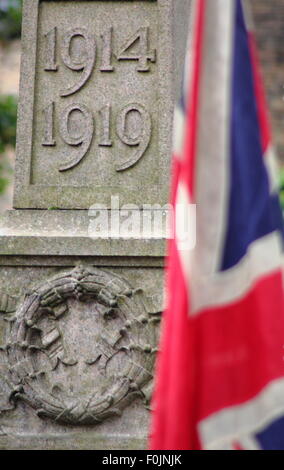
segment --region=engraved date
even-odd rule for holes
[[[124,107],[117,113],[116,120],[116,134],[119,140],[128,147],[134,147],[135,149],[132,156],[123,163],[116,166],[116,171],[119,172],[126,170],[134,166],[141,159],[148,147],[150,142],[152,130],[152,122],[151,115],[142,104],[133,103]],[[65,144],[78,149],[76,157],[62,164],[58,169],[61,172],[70,170],[77,166],[87,154],[89,152],[95,132],[95,122],[96,118],[86,105],[75,103],[71,103],[66,107],[58,118],[59,122],[60,135]],[[101,147],[113,147],[113,136],[111,135],[112,107],[108,104],[98,111],[98,118],[100,131],[98,145]],[[55,103],[51,102],[43,111],[44,115],[44,128],[42,146],[56,147],[56,141],[54,137],[54,131]],[[137,123],[135,135],[129,133],[127,122],[135,115]],[[71,123],[72,115],[79,112],[81,125],[73,129]]]
[[[148,147],[151,139],[152,129],[152,121],[150,113],[142,104],[132,103],[125,106],[117,112],[113,111],[112,106],[108,103],[94,114],[86,104],[70,103],[58,114],[57,105],[53,100],[43,110],[44,122],[42,146],[49,147],[57,147],[55,129],[59,128],[60,137],[67,146],[76,148],[76,155],[59,166],[58,170],[62,172],[70,170],[77,166],[89,152],[95,136],[96,127],[98,127],[98,147],[112,147],[117,139],[126,146],[133,148],[132,155],[123,162],[116,165],[116,172],[122,172],[132,167],[142,158]],[[127,61],[136,61],[136,72],[142,73],[150,71],[150,63],[156,63],[156,50],[150,48],[150,27],[142,26],[134,31],[119,44],[112,26],[105,29],[101,34],[96,36],[85,27],[71,27],[66,31],[59,31],[56,26],[44,35],[45,48],[44,67],[44,72],[57,72],[61,66],[74,72],[71,84],[67,83],[60,89],[59,96],[64,99],[80,91],[91,78],[97,65],[100,72],[114,73],[118,62]],[[55,126],[56,121],[59,125]]]
[[[60,54],[63,65],[69,69],[76,72],[81,72],[79,80],[72,85],[61,91],[60,96],[65,97],[69,96],[80,90],[90,78],[95,67],[97,54],[97,38],[85,28],[81,27],[72,28],[63,34],[60,41],[58,39],[58,29],[55,27],[44,35],[45,45],[44,71],[49,72],[57,72],[59,68],[58,61],[58,55]],[[156,63],[156,50],[149,47],[150,30],[148,26],[141,27],[130,36],[118,49],[117,53],[114,52],[113,43],[113,28],[111,25],[107,30],[100,35],[101,47],[100,58],[100,66],[99,70],[102,72],[115,72],[114,60],[121,61],[137,61],[136,72],[150,72],[150,67],[149,63]],[[84,53],[78,57],[74,57],[72,53],[72,46],[74,41],[80,39],[83,43],[83,47]]]

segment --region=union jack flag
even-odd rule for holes
[[[167,307],[164,315],[155,389],[152,405],[153,411],[150,444],[151,449],[284,449],[284,348],[283,232],[283,220],[277,192],[277,173],[250,14],[246,0],[193,0],[191,33],[188,46],[182,98],[175,112],[175,130],[172,199],[173,206],[197,204],[196,246],[178,246],[179,226],[178,213],[175,211],[175,238],[170,241],[167,277]]]

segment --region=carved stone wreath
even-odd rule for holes
[[[8,363],[5,381],[11,388],[10,401],[23,400],[36,410],[39,416],[49,418],[58,422],[73,424],[96,424],[111,416],[120,415],[127,404],[137,397],[145,398],[144,390],[151,380],[156,348],[156,332],[155,323],[159,320],[155,316],[148,314],[143,303],[143,295],[141,291],[135,290],[122,278],[99,269],[81,267],[56,276],[40,284],[27,295],[19,307],[11,323],[10,339],[4,347]]]

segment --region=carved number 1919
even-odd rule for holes
[[[59,119],[59,125],[61,137],[66,144],[73,147],[77,147],[77,153],[74,158],[66,162],[59,167],[59,171],[63,172],[71,169],[78,165],[85,156],[89,150],[95,133],[95,122],[92,112],[84,105],[80,104],[70,103],[63,111]],[[136,147],[136,149],[128,160],[116,167],[117,172],[123,171],[135,165],[141,158],[145,152],[150,142],[152,125],[150,113],[140,104],[135,103],[125,106],[118,114],[116,120],[116,133],[121,142],[130,147]],[[107,105],[99,111],[100,121],[100,135],[99,146],[104,147],[111,147],[113,144],[111,136],[111,105]],[[55,106],[53,101],[44,110],[44,139],[42,143],[43,146],[56,146],[56,141],[54,137],[54,122]],[[69,121],[73,112],[80,112],[82,132],[80,135],[72,135],[70,131]],[[131,113],[135,113],[139,114],[140,128],[136,135],[129,135],[127,123],[129,117]]]

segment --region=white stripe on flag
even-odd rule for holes
[[[249,246],[249,250],[239,263],[232,268],[225,271],[206,276],[201,272],[195,271],[191,279],[191,293],[192,309],[191,314],[196,315],[209,308],[222,306],[231,304],[245,296],[257,282],[263,277],[281,269],[283,261],[281,261],[282,245],[282,238],[280,232],[273,232],[257,240]]]
[[[283,392],[284,382],[282,378],[269,383],[255,398],[244,404],[225,409],[212,415],[200,422],[198,426],[202,443],[202,448],[206,450],[224,450],[231,443],[235,441],[241,443],[245,439],[265,429],[270,424],[284,415],[284,396]],[[246,441],[248,446],[248,439]]]
[[[240,444],[242,450],[261,450],[261,447],[259,443],[255,437],[251,435],[249,435],[241,437],[241,439],[238,439],[238,443]]]
[[[197,241],[196,248],[189,254],[184,250],[180,252],[181,263],[184,268],[184,274],[190,292],[195,278],[200,276],[208,278],[219,269],[222,250],[226,229],[226,221],[229,185],[228,177],[229,173],[229,141],[232,55],[235,5],[235,0],[214,0],[214,2],[207,2],[205,20],[202,68],[201,73],[199,109],[198,118],[198,133],[196,161],[196,195],[195,199],[197,203]],[[181,199],[186,199],[185,195],[181,195]],[[184,188],[183,193],[188,191]],[[218,14],[222,10],[222,15]]]
[[[229,173],[231,105],[231,85],[235,0],[214,0],[214,2],[207,1],[205,24],[204,51],[204,58],[202,66],[202,77],[201,81],[198,138],[196,162],[196,169],[197,179],[196,184],[197,222],[197,247],[195,255],[197,266],[202,266],[202,274],[207,276],[219,270],[222,256],[224,240],[226,231],[228,197],[229,187]],[[218,14],[222,10],[222,15]]]
[[[193,72],[192,74],[193,53],[194,43],[193,45],[194,37],[195,32],[194,27],[196,25],[198,9],[197,1],[193,1],[191,4],[190,12],[189,31],[188,35],[186,51],[185,60],[183,82],[183,96],[185,105],[187,106],[189,97],[189,92],[191,91]]]

